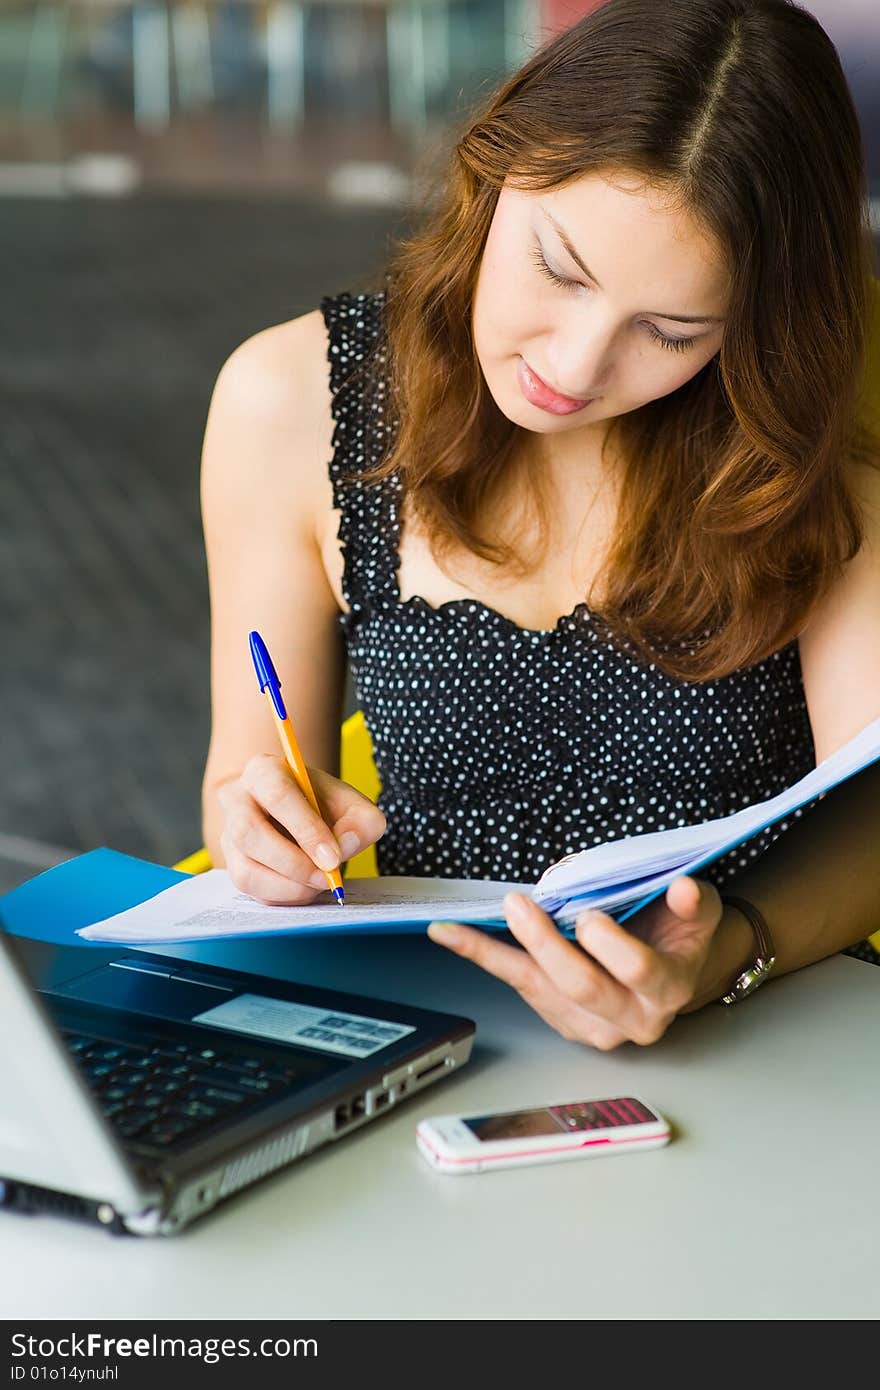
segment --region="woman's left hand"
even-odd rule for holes
[[[700,973],[723,910],[717,890],[708,882],[681,876],[659,897],[621,927],[610,916],[592,909],[577,917],[575,942],[563,936],[549,916],[524,894],[509,894],[505,900],[507,923],[522,949],[503,943],[489,933],[459,924],[433,922],[427,935],[511,985],[531,1007],[565,1038],[608,1051],[627,1041],[643,1045],[658,1041],[674,1018],[693,1000]]]

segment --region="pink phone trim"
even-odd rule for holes
[[[558,1152],[570,1152],[577,1148],[601,1145],[637,1144],[667,1138],[671,1135],[668,1128],[660,1132],[648,1135],[617,1139],[605,1137],[587,1138],[577,1145],[568,1144],[529,1150],[518,1150],[515,1157],[526,1157]],[[437,1150],[426,1138],[423,1132],[419,1129],[420,1140],[436,1158],[446,1164],[465,1165],[508,1159],[514,1156],[509,1150],[504,1153],[487,1154],[479,1151],[472,1157],[450,1157]]]

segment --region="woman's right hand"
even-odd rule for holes
[[[336,868],[382,837],[386,822],[382,811],[354,788],[320,769],[308,769],[318,803],[323,809],[326,821],[316,814],[281,755],[258,754],[250,759],[240,776],[219,786],[217,796],[224,818],[220,844],[228,873],[238,889],[269,905],[300,905],[310,903],[329,887],[323,870]]]

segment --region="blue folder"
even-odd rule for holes
[[[64,945],[97,946],[106,950],[107,943],[88,941],[74,935],[78,929],[135,906],[188,876],[179,871],[106,848],[99,848],[53,867],[15,888],[0,898],[0,923],[8,932],[25,937]]]

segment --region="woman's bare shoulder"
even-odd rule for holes
[[[256,393],[255,404],[277,408],[302,397],[304,389],[319,382],[329,383],[327,358],[327,332],[322,312],[316,309],[293,319],[263,329],[240,344],[225,362],[218,380]]]
[[[260,331],[237,347],[225,362],[216,381],[206,426],[203,474],[219,474],[234,493],[236,476],[247,489],[262,488],[266,496],[295,490],[301,509],[308,498],[317,508],[326,506],[329,493],[328,462],[332,445],[333,426],[326,330],[322,311],[317,310]]]

